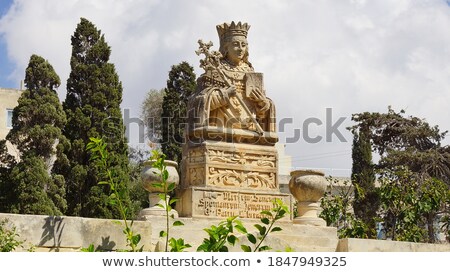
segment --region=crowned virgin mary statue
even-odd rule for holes
[[[208,139],[219,139],[229,142],[254,143],[268,145],[274,145],[278,139],[275,132],[275,108],[273,103],[266,95],[264,90],[262,73],[256,73],[248,59],[249,55],[247,36],[250,26],[246,23],[238,23],[232,22],[231,24],[225,23],[217,26],[220,43],[219,52],[215,51],[210,52],[211,42],[206,44],[199,40],[200,49],[196,51],[198,55],[202,54],[206,57],[200,61],[202,68],[206,71],[198,78],[197,91],[188,101],[189,122],[187,135],[189,140]]]

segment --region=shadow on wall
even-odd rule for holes
[[[65,217],[55,216],[49,216],[44,219],[45,221],[44,225],[42,226],[43,232],[42,232],[38,246],[43,247],[50,248],[50,251],[59,252],[71,244],[71,237],[69,237],[71,232],[70,227],[65,232],[66,222]],[[88,244],[93,244],[96,251],[113,251],[116,245],[116,242],[112,241],[110,235],[106,236],[101,236],[101,243],[96,243],[93,241],[88,241]],[[89,247],[82,241],[81,246]],[[75,245],[75,243],[73,246],[77,247],[81,244]],[[67,223],[70,225],[71,221],[69,220]]]
[[[114,241],[110,241],[110,236],[106,236],[108,237],[101,237],[102,241],[101,245],[98,245],[95,250],[98,251],[113,251],[116,244]]]
[[[53,247],[54,251],[58,252],[60,251],[61,241],[61,237],[63,233],[64,227],[65,227],[64,218],[58,216],[56,217],[51,216],[45,219],[45,223],[43,227],[43,232],[40,239],[39,246],[43,246],[48,242],[52,240],[53,240],[53,244],[52,249]]]

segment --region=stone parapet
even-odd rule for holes
[[[340,239],[336,250],[338,252],[450,252],[450,244],[435,244],[419,243],[396,241],[377,240],[371,239],[346,238],[344,239]]]
[[[60,251],[78,251],[82,248],[86,248],[92,243],[97,250],[112,251],[127,249],[125,238],[123,232],[123,223],[118,220],[99,219],[63,216],[58,217],[39,215],[27,215],[0,213],[0,221],[8,219],[8,225],[16,227],[20,240],[25,240],[24,247],[16,249],[21,252],[32,246],[39,252]],[[289,248],[297,252],[430,252],[450,252],[450,244],[430,244],[379,240],[348,238],[339,240],[336,228],[292,224],[292,221],[278,221],[275,226],[281,227],[282,231],[269,234],[265,243],[271,247],[273,251],[283,251]],[[195,251],[208,234],[203,230],[219,223],[225,219],[219,218],[181,218],[176,219],[184,223],[184,226],[172,227],[170,237],[182,238],[193,246],[186,251]],[[144,251],[159,251],[163,249],[164,241],[159,238],[160,231],[165,230],[166,222],[164,217],[155,217],[148,221],[135,221],[133,225],[133,231],[140,234],[142,238],[139,245],[144,247]],[[256,231],[253,225],[260,221],[256,219],[240,219],[249,232]],[[235,247],[230,247],[230,251],[241,251],[240,244],[250,244],[244,235],[235,234],[240,238]]]
[[[21,240],[25,240],[24,246],[28,248],[31,243],[36,249],[36,251],[80,251],[81,248],[87,248],[90,244],[94,245],[96,249],[104,251],[122,250],[127,248],[126,239],[123,233],[124,226],[122,221],[118,220],[98,219],[67,216],[56,216],[34,215],[12,214],[0,213],[0,221],[7,218],[9,226],[15,226]],[[145,222],[139,221],[135,221],[133,225],[133,229],[136,233],[140,233],[144,237],[151,237],[151,227]],[[151,248],[151,239],[141,241],[145,248]]]
[[[120,220],[98,219],[66,216],[62,217],[56,217],[40,215],[28,215],[0,213],[0,221],[7,218],[9,227],[15,226],[20,240],[25,240],[24,248],[17,247],[17,251],[24,251],[31,247],[37,252],[56,252],[79,251],[93,243],[95,249],[103,251],[115,251],[128,249],[123,231],[124,226]],[[294,225],[290,220],[276,222],[276,226],[281,227],[283,231],[270,233],[265,244],[270,246],[273,251],[283,251],[290,248],[296,251],[335,251],[338,239],[337,240],[336,228]],[[224,218],[181,218],[176,219],[183,222],[184,226],[172,227],[170,231],[170,237],[181,238],[191,245],[186,251],[196,251],[197,248],[208,235],[203,229],[219,224]],[[166,222],[165,217],[156,216],[147,221],[133,221],[133,232],[142,236],[139,246],[143,246],[144,251],[162,251],[164,247],[164,241],[158,234],[166,228]],[[242,222],[249,232],[254,232],[256,237],[257,231],[253,225],[261,221],[257,219],[247,219],[243,218]],[[240,239],[236,247],[230,247],[230,251],[241,251],[240,244],[250,244],[245,236],[236,231],[235,235]]]

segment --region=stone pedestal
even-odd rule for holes
[[[138,219],[139,220],[151,220],[154,216],[161,217],[165,217],[166,215],[166,210],[156,204],[158,204],[165,205],[163,200],[160,199],[158,195],[151,195],[150,197],[149,195],[149,200],[152,196],[154,198],[158,198],[158,200],[153,200],[153,202],[150,202],[150,207],[148,208],[143,209],[139,212]],[[177,211],[172,209],[169,213],[169,216],[171,216],[174,218],[178,218],[178,215],[179,216]]]
[[[183,154],[183,162],[182,177],[179,195],[181,199],[177,204],[177,210],[180,216],[197,217],[214,217],[225,218],[231,216],[239,216],[243,218],[260,218],[261,210],[269,210],[273,207],[272,200],[281,198],[287,205],[291,206],[291,195],[280,193],[279,188],[277,169],[278,165],[277,151],[274,146],[267,146],[237,143],[205,141],[198,144],[186,144]]]
[[[160,194],[164,193],[164,188],[153,186],[157,183],[162,183],[161,174],[159,170],[153,166],[154,160],[150,160],[145,162],[141,175],[142,180],[144,189],[149,192],[149,196],[148,196],[150,207],[145,209],[141,210],[138,216],[138,220],[149,220],[153,217],[158,216],[166,216],[165,203],[159,196]],[[166,166],[169,176],[166,182],[166,187],[173,182],[176,186],[179,182],[179,176],[177,170],[178,164],[174,161],[169,160],[165,160]],[[175,218],[179,216],[176,210],[171,210],[169,214]],[[170,196],[166,194],[167,203],[169,203]]]
[[[298,202],[297,206],[298,210],[298,217],[294,218],[294,223],[298,224],[320,226],[326,226],[326,222],[321,218],[318,217],[318,211],[320,207],[319,199],[323,196],[327,186],[327,182],[323,172],[315,170],[297,170],[291,172],[291,178],[289,184],[290,191]]]
[[[220,188],[245,189],[269,191],[278,191],[279,185],[278,181],[277,168],[278,164],[277,151],[274,146],[263,146],[247,144],[209,141],[205,141],[200,144],[188,144],[184,151],[181,187],[186,188],[193,186],[198,186]]]
[[[310,225],[319,226],[326,226],[326,222],[321,218],[317,217],[320,206],[318,202],[298,202],[297,206],[298,214],[299,216],[293,219],[294,224]]]

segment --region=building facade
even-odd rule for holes
[[[18,104],[18,100],[22,93],[22,91],[17,89],[1,88],[0,86],[0,140],[4,140],[12,127],[12,116],[13,110]],[[16,148],[9,143],[7,143],[9,153],[17,158],[19,154],[18,153]]]

